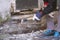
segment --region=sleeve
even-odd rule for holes
[[[44,7],[43,14],[43,15],[48,14],[56,9],[56,5],[57,3],[56,2],[58,1],[54,0],[48,0],[48,5],[45,9]]]

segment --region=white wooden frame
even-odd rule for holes
[[[41,10],[39,9],[43,8],[43,0],[38,0],[38,8],[33,8],[33,10]],[[16,10],[16,0],[15,0],[11,3],[13,3],[14,12],[20,12],[22,10]],[[24,10],[28,10],[26,9],[21,9]]]

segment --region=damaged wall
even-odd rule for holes
[[[0,22],[4,21],[10,18],[11,14],[10,15],[10,11],[12,0],[0,0]]]

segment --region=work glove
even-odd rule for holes
[[[33,19],[34,20],[35,20],[39,21],[42,16],[42,12],[38,11],[34,14]]]

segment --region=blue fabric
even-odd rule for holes
[[[59,35],[59,32],[55,32],[54,37],[59,37],[60,33]]]
[[[51,30],[47,30],[43,33],[46,35],[48,35],[53,31]]]
[[[42,15],[42,12],[41,14],[38,10],[36,13],[36,17],[40,19]]]

